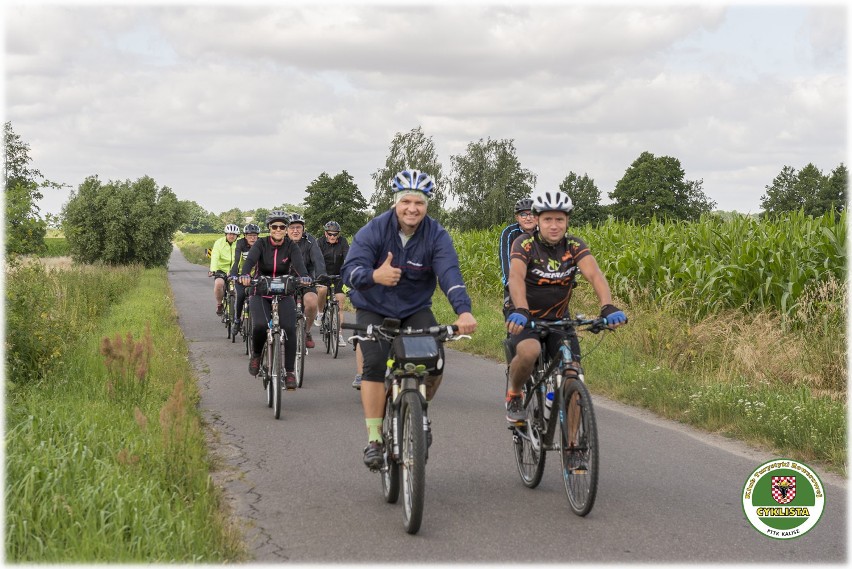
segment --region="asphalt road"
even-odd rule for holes
[[[304,388],[284,394],[281,420],[275,420],[259,380],[249,375],[242,344],[231,344],[213,309],[212,284],[205,267],[188,263],[176,248],[168,272],[179,317],[200,382],[202,412],[211,430],[212,450],[226,466],[217,476],[243,525],[251,552],[257,561],[315,563],[390,563],[655,562],[842,563],[847,557],[846,481],[816,469],[826,487],[826,508],[818,525],[801,538],[783,541],[767,538],[752,528],[742,512],[741,493],[745,482],[757,465],[776,457],[596,396],[595,401],[601,449],[601,475],[596,506],[585,519],[573,515],[567,505],[556,453],[550,453],[542,484],[534,490],[523,487],[516,470],[503,409],[504,365],[486,359],[448,350],[445,379],[430,409],[434,438],[427,467],[426,507],[422,527],[416,536],[407,536],[402,526],[402,505],[384,503],[379,478],[361,464],[366,432],[358,392],[350,387],[356,362],[351,348],[341,348],[338,360],[326,354],[320,341],[307,358]]]

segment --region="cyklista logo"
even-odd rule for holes
[[[759,531],[765,535],[778,539],[787,539],[799,537],[814,527],[821,517],[825,503],[824,487],[816,474],[806,465],[790,459],[777,459],[760,465],[747,479],[743,491],[743,509],[749,522]]]

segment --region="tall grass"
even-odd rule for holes
[[[220,511],[220,494],[211,482],[204,438],[197,408],[198,397],[186,345],[177,321],[164,269],[74,269],[62,272],[32,270],[33,279],[7,279],[7,293],[20,301],[29,286],[39,284],[60,299],[54,304],[39,299],[64,331],[75,334],[75,340],[63,345],[59,358],[52,364],[42,361],[37,372],[7,385],[6,412],[6,501],[5,532],[6,560],[14,562],[84,563],[99,562],[213,562],[240,560],[246,557],[240,540]],[[80,330],[63,329],[64,322],[77,323],[79,311],[90,318]],[[127,380],[144,386],[127,389]],[[30,345],[17,343],[16,350]]]

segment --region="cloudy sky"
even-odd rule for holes
[[[146,175],[213,212],[302,202],[304,190],[319,174],[348,171],[367,200],[375,189],[370,174],[383,166],[393,135],[419,127],[434,140],[445,174],[450,172],[450,158],[480,139],[513,139],[521,165],[538,176],[537,189],[555,188],[570,171],[593,177],[604,200],[628,167],[644,151],[679,158],[688,180],[702,179],[704,191],[722,209],[757,213],[764,189],[786,164],[799,170],[811,162],[826,174],[847,160],[847,53],[849,12],[841,3],[731,4],[575,4],[566,2],[483,4],[478,2],[353,4],[279,3],[207,6],[201,2],[156,6],[137,1],[124,7],[84,3],[5,2],[5,118],[31,148],[32,164],[51,180],[76,188],[89,174],[104,180],[133,180]],[[42,212],[58,213],[71,190],[47,190]]]

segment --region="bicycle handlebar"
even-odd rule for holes
[[[534,330],[536,329],[549,331],[553,329],[562,330],[566,328],[575,328],[581,331],[589,331],[595,334],[607,330],[613,331],[609,326],[605,317],[599,317],[592,319],[588,319],[579,314],[576,318],[572,318],[557,320],[556,321],[550,320],[531,319],[527,327]]]
[[[354,323],[342,323],[340,328],[366,333],[363,335],[357,334],[350,337],[350,341],[354,338],[367,341],[370,340],[377,340],[376,336],[381,336],[387,339],[392,339],[397,336],[402,335],[413,335],[428,334],[433,336],[440,341],[456,341],[465,338],[470,338],[470,335],[455,335],[458,330],[458,326],[454,325],[439,325],[426,328],[416,329],[410,327],[404,328],[400,328],[400,320],[387,318],[381,325],[372,324],[366,325]]]

